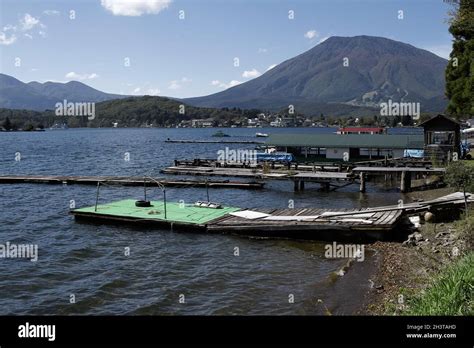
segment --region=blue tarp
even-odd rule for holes
[[[292,162],[294,159],[293,155],[289,153],[257,153],[257,161],[275,161],[288,162]]]
[[[404,157],[407,158],[423,158],[424,156],[424,150],[412,149],[408,149],[404,150]]]

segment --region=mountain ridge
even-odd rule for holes
[[[315,103],[332,103],[368,107],[377,107],[380,102],[390,99],[394,101],[415,101],[425,105],[424,111],[442,111],[446,103],[444,96],[444,70],[448,61],[430,52],[405,43],[381,37],[363,35],[351,37],[333,36],[307,51],[285,61],[256,78],[223,91],[203,97],[187,98],[183,101],[196,106],[221,107],[253,107],[251,99],[262,98],[268,100],[268,106],[275,102],[274,107],[280,108],[288,104]],[[347,60],[347,66],[343,66],[345,57]]]
[[[54,105],[58,102],[62,102],[65,98],[69,102],[98,102],[115,99],[119,99],[129,97],[124,95],[111,94],[100,91],[81,82],[77,81],[71,81],[64,83],[47,81],[43,83],[33,81],[25,83],[9,75],[0,73],[0,108],[23,109],[41,111],[48,109],[54,109]]]

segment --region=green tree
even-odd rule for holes
[[[464,197],[465,202],[466,214],[468,214],[467,191],[473,188],[474,180],[474,172],[471,167],[467,165],[462,161],[458,160],[450,163],[446,169],[445,178],[445,182],[452,187],[456,188],[458,190],[462,190]]]
[[[452,0],[453,9],[450,13],[450,26],[449,31],[454,36],[453,49],[450,55],[450,60],[445,72],[446,84],[446,95],[449,100],[447,111],[448,113],[458,119],[464,116],[470,116],[474,115],[474,0]]]
[[[8,131],[12,129],[12,125],[9,117],[7,117],[4,122],[3,125],[4,129]]]

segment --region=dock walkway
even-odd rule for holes
[[[38,175],[13,175],[7,176],[0,176],[0,184],[36,183],[39,184],[69,184],[96,185],[102,183],[113,185],[134,186],[143,186],[145,181],[143,177],[108,176],[60,176]],[[193,180],[170,180],[162,178],[157,178],[153,180],[146,179],[146,186],[157,186],[157,182],[164,186],[175,187],[201,187],[224,188],[253,189],[260,189],[264,187],[264,183],[258,182],[228,181],[230,180],[214,181],[204,180],[199,181]]]

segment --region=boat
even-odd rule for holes
[[[59,124],[61,123],[56,123],[48,129],[53,130],[61,130],[68,129],[68,125],[65,123]]]
[[[215,133],[211,136],[216,137],[230,137],[230,135],[223,133],[225,132],[219,131]]]
[[[257,132],[256,135],[256,137],[268,137],[268,134],[264,133],[261,133]]]

